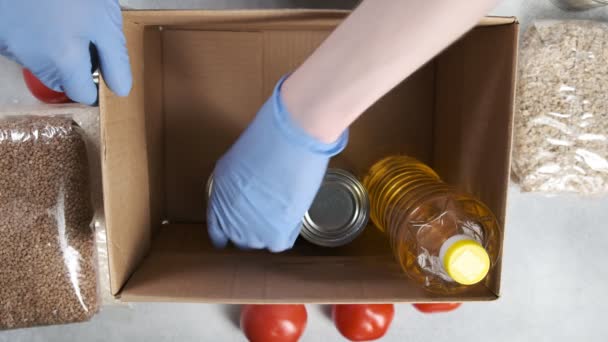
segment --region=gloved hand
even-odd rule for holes
[[[129,93],[132,83],[129,61],[122,29],[122,17],[118,0],[0,0],[0,53],[27,68],[42,82],[51,89],[65,92],[72,100],[86,104],[94,104],[97,99],[97,90],[91,74],[91,58],[88,44],[92,43],[97,47],[102,75],[106,83],[117,95],[125,96]]]
[[[241,248],[268,249],[276,253],[292,247],[301,229],[301,220],[311,205],[323,179],[330,157],[342,151],[348,141],[348,131],[344,132],[334,144],[326,144],[315,140],[294,123],[282,103],[280,91],[284,78],[277,85],[272,95],[260,110],[254,120],[233,146],[216,164],[211,197],[207,215],[208,233],[215,247],[224,247],[229,240]]]

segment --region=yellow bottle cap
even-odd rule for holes
[[[463,239],[453,242],[447,249],[443,257],[443,264],[444,268],[450,277],[455,281],[463,285],[470,285],[478,283],[485,278],[489,271],[490,265],[490,259],[488,254],[481,244],[471,239]]]

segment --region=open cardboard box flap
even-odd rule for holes
[[[493,300],[499,295],[500,263],[483,283],[460,295],[449,297],[426,292],[408,280],[394,260],[385,238],[371,224],[362,236],[345,248],[324,249],[299,241],[291,252],[280,254],[213,249],[206,237],[204,185],[215,163],[244,130],[281,76],[295,68],[320,44],[348,13],[344,11],[283,10],[279,11],[144,11],[124,12],[124,28],[133,69],[134,87],[127,98],[115,97],[102,82],[100,89],[104,199],[108,240],[112,292],[127,301],[282,302],[377,302]],[[386,95],[352,126],[348,149],[332,160],[332,166],[349,170],[360,177],[379,158],[395,153],[412,155],[433,166],[446,181],[477,195],[491,208],[504,226],[509,164],[518,26],[515,18],[486,18],[473,30]]]

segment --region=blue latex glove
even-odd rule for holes
[[[330,157],[342,151],[348,141],[348,133],[344,132],[334,144],[325,144],[310,136],[294,123],[282,103],[280,89],[283,79],[277,85],[272,95],[260,110],[254,120],[228,152],[217,162],[214,172],[214,181],[207,219],[209,236],[216,247],[224,247],[229,240],[241,248],[268,249],[276,253],[292,247],[300,231],[302,218],[311,205],[323,179]]]
[[[125,96],[129,93],[132,83],[129,61],[122,29],[122,16],[118,0],[0,0],[0,54],[12,59],[30,70],[40,81],[53,90],[65,92],[72,100],[86,104],[94,104],[97,99],[97,89],[93,81],[89,44],[93,43],[97,47],[101,71],[105,82],[117,95]]]

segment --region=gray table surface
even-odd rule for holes
[[[608,247],[608,199],[584,199],[573,197],[548,197],[540,195],[520,193],[516,186],[510,187],[504,256],[502,297],[496,302],[467,304],[454,313],[430,316],[419,314],[409,305],[398,305],[394,324],[383,341],[583,341],[604,341],[608,339],[608,324],[602,322],[608,315]],[[131,341],[136,340],[159,341],[245,341],[235,322],[239,309],[233,306],[193,304],[144,303],[123,307],[106,307],[91,322],[64,326],[56,326],[0,332],[0,341]],[[336,7],[348,8],[358,1],[320,1],[304,0],[284,1],[260,0],[256,1],[202,0],[123,0],[122,5],[134,8],[187,8]],[[524,28],[533,20],[541,18],[585,18],[608,19],[608,10],[602,9],[581,13],[568,13],[555,8],[546,0],[506,0],[491,14],[517,16]],[[0,58],[0,107],[25,107],[36,103],[22,84],[19,67]],[[312,305],[308,307],[310,320],[302,341],[344,341],[327,317],[323,307]]]

